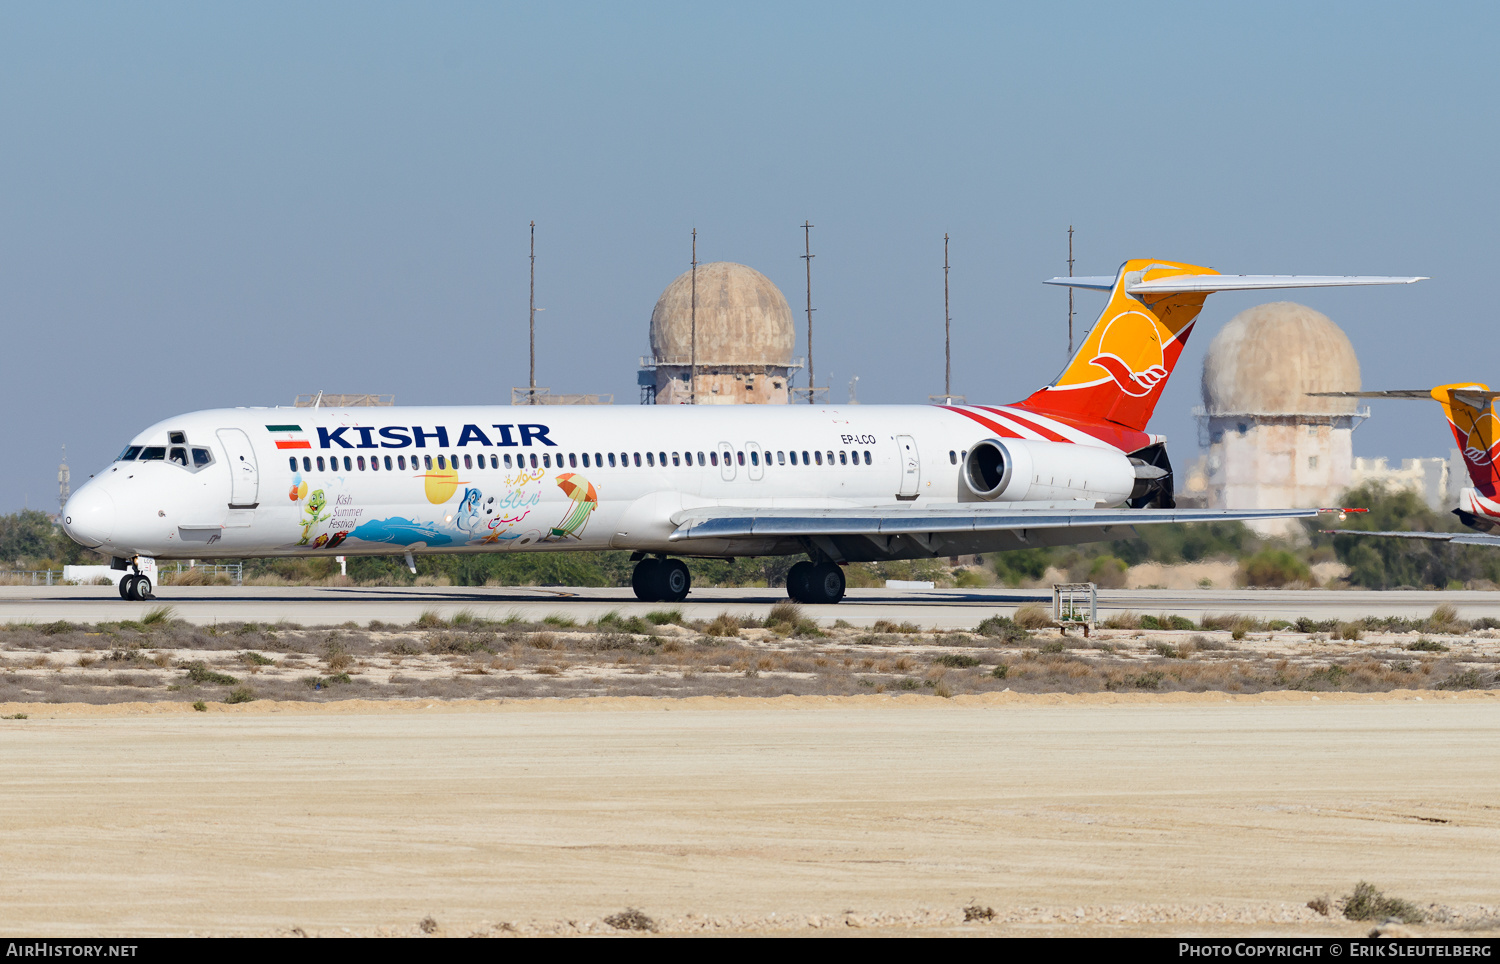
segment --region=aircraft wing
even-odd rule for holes
[[[1127,526],[1157,523],[1173,523],[1314,517],[1318,509],[1254,510],[1180,509],[1030,509],[968,504],[961,506],[922,508],[877,507],[804,509],[719,506],[684,510],[671,517],[677,527],[669,541],[755,537],[836,536],[840,535],[871,536],[980,532],[1077,527]]]
[[[1345,530],[1320,530],[1327,534],[1372,536],[1394,538],[1402,538],[1446,542],[1457,545],[1500,546],[1500,535],[1469,532],[1418,532]]]
[[[1124,290],[1130,294],[1239,291],[1322,287],[1409,284],[1428,279],[1417,276],[1310,276],[1288,275],[1176,275],[1158,279],[1127,282]],[[1053,285],[1111,291],[1116,280],[1114,276],[1071,276],[1051,278],[1043,283]]]

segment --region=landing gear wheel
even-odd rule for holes
[[[151,579],[144,575],[136,576],[132,590],[132,598],[138,601],[144,601],[153,598],[151,594],[153,587]]]
[[[816,604],[837,604],[844,596],[846,585],[844,573],[838,565],[831,563],[823,563],[816,566],[806,579],[807,601]]]
[[[815,567],[812,562],[804,560],[794,564],[788,572],[786,582],[786,588],[789,597],[800,602],[810,602],[808,584],[808,580]]]
[[[687,596],[691,586],[691,575],[687,565],[678,559],[662,561],[656,569],[655,578],[658,599],[667,602],[680,602]]]
[[[135,582],[138,577],[132,574],[127,574],[120,579],[117,586],[120,595],[122,599],[130,600],[134,598],[134,590]]]
[[[655,602],[660,601],[660,589],[658,575],[661,564],[660,560],[648,558],[640,561],[636,566],[632,575],[632,589],[639,600],[646,602]]]

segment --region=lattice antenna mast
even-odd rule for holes
[[[1068,358],[1072,357],[1074,349],[1074,289],[1069,285],[1068,292]],[[1068,231],[1068,277],[1072,277],[1074,273],[1073,241],[1074,227],[1070,225]]]
[[[949,235],[945,232],[944,241],[944,286],[945,320],[945,396],[951,396],[951,315],[949,309]]]
[[[806,268],[806,292],[808,383],[808,404],[814,404],[814,387],[816,383],[813,364],[812,314],[814,310],[811,304],[811,278],[810,271],[811,261],[815,256],[810,253],[810,230],[812,226],[806,219],[804,223],[805,245],[805,254],[801,257],[805,260]]]
[[[535,404],[535,398],[537,385],[535,375],[535,316],[536,312],[535,299],[535,223],[533,219],[530,223],[530,300],[529,321],[530,343],[530,379],[529,383],[530,393],[527,404]]]
[[[696,271],[698,264],[696,256],[696,227],[692,230],[691,290],[690,317],[690,343],[691,347],[689,404],[696,404],[696,393],[698,374],[696,350]]]

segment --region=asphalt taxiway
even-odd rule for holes
[[[679,604],[641,603],[628,588],[545,587],[159,587],[156,601],[130,602],[120,599],[114,588],[98,586],[0,587],[0,622],[103,622],[137,618],[155,606],[172,606],[173,616],[195,624],[286,621],[307,626],[377,621],[398,625],[413,622],[429,611],[447,619],[465,610],[480,618],[537,621],[556,614],[584,624],[614,610],[625,616],[661,609],[681,609],[686,619],[711,619],[724,611],[763,618],[773,605],[788,600],[781,589],[698,589]],[[1196,622],[1211,614],[1242,614],[1265,619],[1353,620],[1369,616],[1425,617],[1441,604],[1453,605],[1462,619],[1500,618],[1500,592],[1470,591],[1202,590],[1101,590],[1098,595],[1099,619],[1124,611],[1183,616]],[[1026,602],[1051,603],[1050,589],[852,589],[841,604],[803,607],[807,615],[825,625],[839,620],[865,628],[880,620],[941,629],[969,629],[991,614],[1009,615]]]

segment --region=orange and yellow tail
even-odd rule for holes
[[[1431,389],[1431,397],[1440,403],[1475,487],[1487,495],[1494,495],[1500,480],[1500,471],[1495,462],[1500,456],[1500,422],[1496,416],[1493,399],[1487,385],[1476,383],[1455,383]]]
[[[1138,431],[1144,431],[1210,290],[1220,290],[1207,281],[1217,271],[1183,263],[1138,259],[1125,262],[1111,283],[1109,302],[1074,357],[1052,384],[1036,392],[1019,405],[1038,411],[1091,420],[1104,420]],[[1147,290],[1173,286],[1165,280],[1180,277],[1192,279],[1197,290]],[[1075,286],[1103,288],[1103,284],[1087,284],[1094,279],[1079,279]]]

